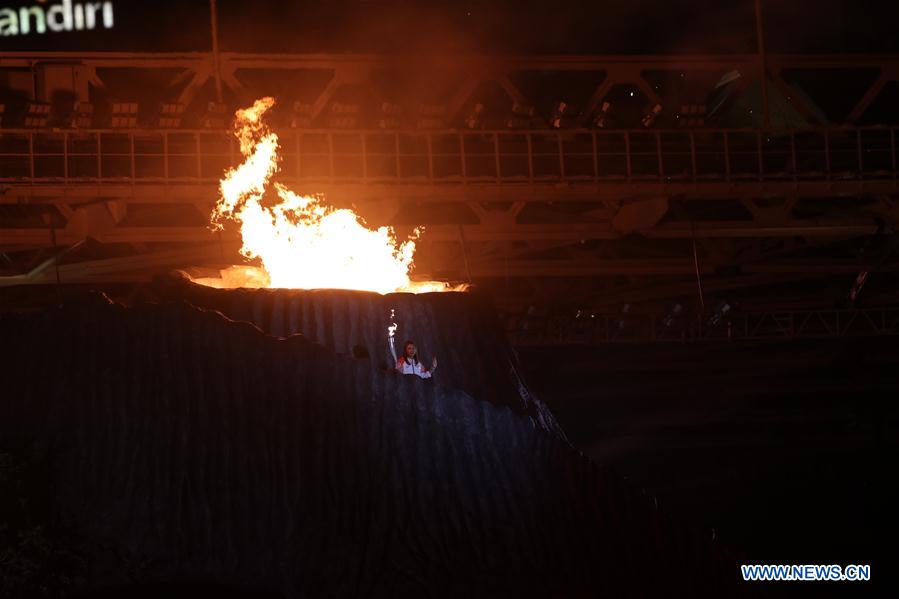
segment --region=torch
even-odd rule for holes
[[[390,353],[392,356],[394,365],[396,365],[398,358],[395,349],[395,334],[398,327],[397,323],[395,321],[395,310],[391,308],[389,319],[390,323],[387,328],[388,332],[388,345]]]

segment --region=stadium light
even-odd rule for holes
[[[79,128],[89,128],[92,126],[94,111],[94,107],[92,104],[85,102],[78,102],[75,108],[71,122],[72,127]]]
[[[574,111],[573,107],[568,103],[564,101],[559,101],[554,104],[550,121],[550,126],[556,129],[573,127],[574,121],[573,117]]]
[[[446,128],[446,109],[443,105],[421,104],[418,108],[418,117],[415,123],[417,129],[442,129]]]
[[[484,124],[484,117],[486,109],[483,103],[476,103],[469,114],[464,121],[466,128],[473,129],[482,128]]]
[[[112,103],[112,107],[111,128],[133,128],[137,127],[137,123],[138,103],[134,102],[123,102],[117,101]]]
[[[649,128],[654,124],[657,117],[662,112],[662,108],[661,104],[657,104],[653,106],[650,112],[644,115],[642,119],[642,123],[645,128]]]
[[[382,129],[399,129],[401,124],[400,118],[402,114],[402,107],[398,104],[387,102],[383,102],[381,105],[381,115],[378,121],[378,126]]]
[[[24,119],[24,126],[30,128],[39,128],[46,127],[48,121],[51,108],[50,104],[38,102],[29,102],[27,108]]]
[[[663,320],[663,325],[667,328],[672,328],[682,315],[683,309],[683,305],[680,303],[675,303],[670,310]]]
[[[512,106],[512,115],[505,120],[506,127],[512,129],[522,129],[531,128],[536,111],[533,105],[515,102]]]
[[[182,123],[183,114],[185,109],[184,105],[180,103],[163,103],[160,107],[160,111],[158,119],[158,127],[166,129],[172,129],[179,128]]]
[[[295,101],[292,106],[292,113],[290,127],[294,129],[302,129],[311,127],[311,123],[312,105],[298,101]]]
[[[682,127],[700,127],[704,126],[707,112],[707,106],[700,104],[693,104],[691,105],[682,105],[680,114],[677,115],[678,125]]]
[[[329,126],[333,128],[348,129],[356,127],[358,123],[359,105],[355,104],[333,102],[330,108],[332,115],[329,120]]]
[[[603,102],[599,110],[593,120],[593,126],[596,128],[604,128],[610,125],[610,116],[611,104],[608,102]]]
[[[225,104],[218,102],[208,102],[206,110],[202,122],[203,127],[209,129],[222,129],[226,128],[226,120],[227,107]]]
[[[729,315],[732,310],[732,306],[727,301],[722,301],[717,305],[715,312],[709,320],[708,322],[709,326],[716,327],[726,320],[729,320]]]

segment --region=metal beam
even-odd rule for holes
[[[475,54],[462,55],[424,55],[418,58],[423,63],[441,67],[477,64],[483,69],[504,70],[537,69],[566,70],[570,69],[601,70],[610,65],[628,65],[643,70],[657,68],[661,65],[673,69],[691,69],[704,70],[721,68],[746,67],[757,65],[757,54],[728,54],[714,55],[692,54],[660,55],[626,55],[490,56]],[[0,67],[17,68],[28,67],[35,62],[70,62],[74,57],[87,64],[103,67],[155,68],[160,67],[187,67],[203,63],[212,64],[212,52],[172,52],[168,53],[136,52],[48,52],[20,51],[16,52],[4,52],[0,60]],[[331,69],[345,65],[361,65],[377,68],[400,66],[395,58],[388,55],[358,54],[265,54],[221,52],[222,65],[232,63],[238,68]],[[889,64],[899,65],[899,54],[804,54],[768,53],[769,68],[868,68]]]
[[[548,277],[552,278],[571,277],[602,277],[624,275],[650,275],[654,276],[671,275],[689,276],[696,272],[692,260],[658,259],[648,260],[638,259],[601,260],[592,262],[559,260],[519,260],[507,263],[472,263],[472,274],[477,277]],[[743,265],[740,269],[744,274],[783,274],[811,276],[858,273],[858,263],[847,261],[819,259],[811,260]],[[714,275],[716,269],[714,264],[703,264],[701,270],[703,274]],[[880,272],[899,272],[899,264],[890,264],[879,268]]]
[[[184,250],[163,251],[62,264],[58,266],[59,278],[62,283],[69,284],[103,281],[138,281],[149,280],[162,270],[201,263],[207,263],[221,260],[221,248],[216,244]],[[56,271],[47,267],[55,260],[51,259],[27,274],[11,276],[0,277],[0,287],[23,285],[56,284]]]
[[[510,319],[510,334],[517,345],[637,343],[725,341],[729,342],[840,337],[899,336],[899,308],[880,307],[875,308],[838,310],[788,310],[751,312],[732,315],[717,325],[708,324],[707,316],[694,314],[666,324],[666,313],[628,315],[601,313],[588,314],[580,318],[564,315]]]
[[[685,182],[601,182],[585,181],[562,184],[549,182],[495,184],[482,182],[467,184],[449,181],[439,184],[407,182],[336,183],[325,180],[285,179],[281,181],[299,193],[321,193],[334,202],[359,202],[389,199],[424,203],[463,202],[552,202],[617,201],[650,197],[683,197],[716,201],[727,201],[743,198],[793,197],[815,199],[899,194],[899,180],[890,179],[868,180],[797,181]],[[119,199],[134,203],[192,203],[207,201],[212,205],[218,197],[217,184],[190,182],[180,184],[151,182],[124,185],[114,182],[101,184],[73,182],[67,185],[48,181],[29,183],[0,182],[0,205],[65,201],[73,206],[81,202],[95,202],[98,198]]]
[[[739,222],[696,223],[692,226],[673,223],[635,232],[645,237],[657,239],[689,239],[693,237],[735,238],[815,236],[832,237],[847,237],[873,234],[877,229],[876,223],[821,223],[817,224],[793,222],[780,226],[761,226]],[[587,224],[518,224],[510,226],[480,225],[461,225],[463,234],[469,242],[512,241],[568,241],[572,243],[588,240],[610,240],[625,237],[606,223]],[[177,226],[149,227],[117,227],[93,236],[95,240],[105,243],[205,243],[218,237],[206,227],[181,227]],[[52,245],[50,230],[36,228],[0,228],[0,248],[12,248],[26,246]],[[429,242],[458,242],[460,225],[426,225],[422,240]],[[59,231],[56,235],[58,244],[73,244],[85,238],[75,232]],[[236,242],[238,238],[233,231],[222,235],[223,240]]]
[[[759,58],[753,54],[713,55],[648,55],[540,56],[422,55],[399,61],[396,57],[385,55],[215,53],[211,52],[163,53],[104,52],[6,52],[0,59],[0,68],[30,68],[36,63],[78,65],[96,73],[97,68],[181,69],[193,76],[193,83],[180,98],[181,103],[192,99],[200,84],[214,73],[220,73],[224,83],[237,90],[243,87],[233,74],[239,70],[308,70],[329,71],[334,75],[333,84],[355,80],[371,83],[369,75],[376,70],[390,70],[401,73],[412,80],[424,73],[429,83],[438,72],[466,73],[470,78],[453,96],[444,99],[451,107],[450,116],[483,81],[495,79],[501,82],[513,98],[520,101],[528,100],[513,87],[509,88],[508,75],[514,71],[583,71],[606,72],[606,80],[584,107],[580,122],[585,122],[611,85],[620,83],[640,87],[650,100],[650,106],[661,101],[642,76],[645,71],[709,71],[721,73],[739,70],[742,79],[757,78]],[[778,85],[782,85],[782,72],[787,69],[817,70],[821,71],[878,69],[885,75],[861,91],[847,122],[855,122],[886,81],[896,81],[899,70],[899,54],[845,55],[823,54],[816,55],[772,54],[765,52],[767,71]],[[320,109],[334,90],[329,86],[312,103]],[[673,102],[690,103],[687,98],[678,98]],[[802,111],[802,101],[795,105]]]
[[[342,131],[327,129],[280,131],[286,183],[319,191],[329,188],[365,190],[433,187],[479,189],[488,193],[507,187],[525,195],[542,187],[564,197],[569,188],[617,201],[630,194],[651,193],[661,196],[681,195],[742,194],[803,196],[899,192],[899,128],[870,127],[765,131],[741,129],[567,130],[536,130],[434,131],[353,129]],[[109,194],[134,186],[177,186],[216,185],[227,167],[239,162],[230,132],[223,130],[55,130],[1,129],[0,150],[5,165],[0,177],[5,196],[42,193]],[[378,169],[371,165],[395,164],[412,159],[432,167]],[[420,148],[413,153],[400,153],[398,149],[408,142]],[[347,137],[361,142],[353,149],[344,148]],[[463,150],[470,142],[480,146],[477,151]]]

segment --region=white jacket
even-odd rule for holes
[[[416,360],[412,363],[406,362],[405,358],[402,357],[397,360],[396,368],[397,372],[403,374],[416,375],[424,379],[431,378],[432,376],[431,372],[421,364],[421,362]]]

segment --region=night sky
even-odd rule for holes
[[[575,54],[722,53],[754,51],[755,43],[753,0],[618,0],[583,2],[559,2],[524,0],[327,0],[290,2],[282,0],[219,0],[222,50],[262,52],[355,52],[400,53],[411,52]],[[775,52],[899,52],[899,36],[896,32],[899,3],[858,0],[766,0],[764,6],[768,50]],[[207,0],[160,0],[154,1],[114,0],[116,25],[113,31],[72,32],[0,38],[0,50],[153,51],[207,50],[210,44]],[[34,5],[38,0],[4,2],[12,8]]]

